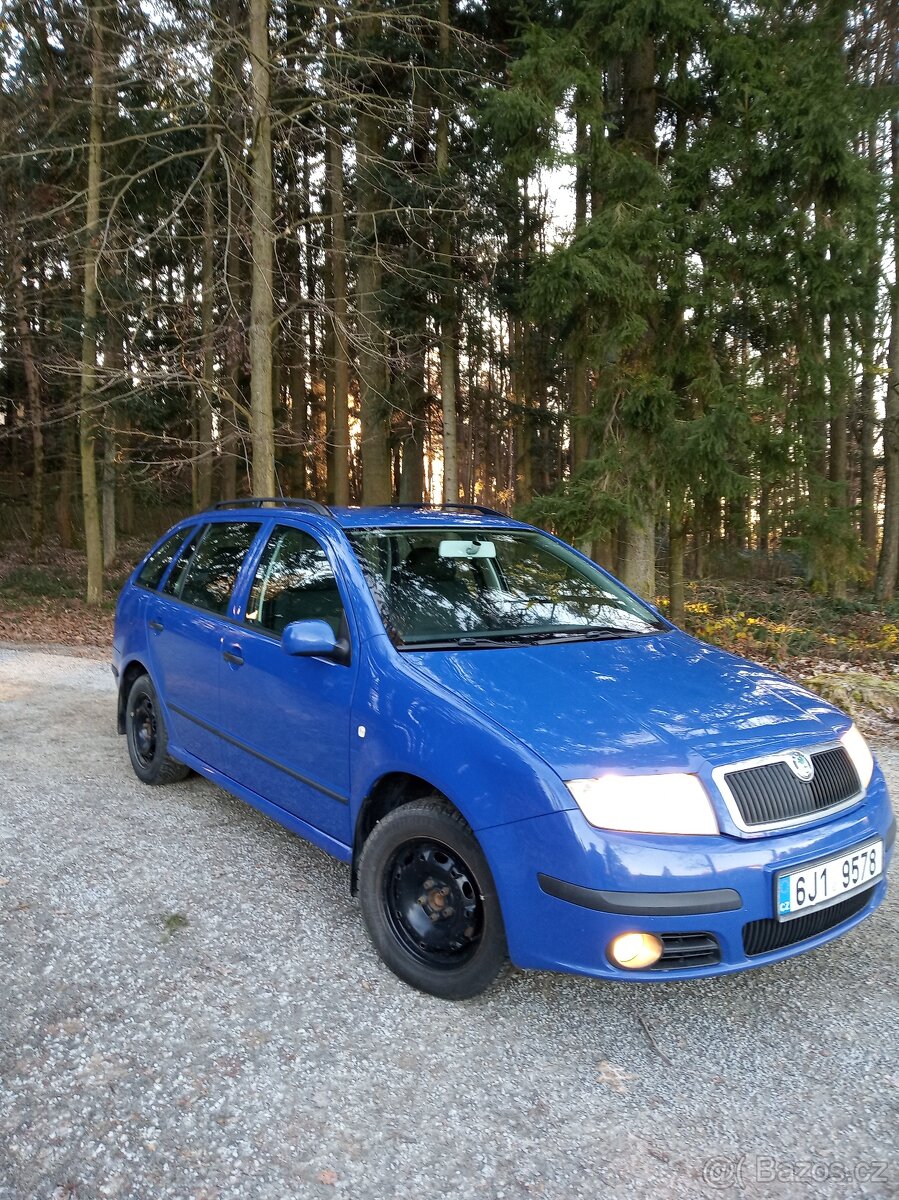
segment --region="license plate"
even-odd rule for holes
[[[872,885],[881,878],[883,871],[883,841],[875,840],[856,847],[844,853],[786,872],[778,873],[775,879],[776,916],[778,920],[785,921],[810,911],[825,908]]]

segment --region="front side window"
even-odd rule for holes
[[[286,625],[294,621],[315,619],[325,621],[339,637],[343,608],[335,576],[324,550],[311,535],[295,527],[276,526],[265,548],[253,583],[245,621],[279,636]]]
[[[208,524],[189,562],[185,554],[168,580],[165,590],[194,606],[218,614],[226,614],[239,569],[260,527],[259,523],[242,522]]]
[[[155,590],[158,586],[168,567],[191,532],[191,526],[177,531],[168,538],[146,560],[137,577],[137,583],[144,587]]]
[[[590,563],[583,561],[570,550],[538,532],[434,527],[414,529],[363,529],[350,531],[350,539],[365,571],[387,627],[396,644],[440,647],[444,644],[504,645],[514,642],[549,642],[646,635],[664,628],[657,615]]]

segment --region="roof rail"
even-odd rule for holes
[[[478,504],[431,502],[409,502],[392,504],[388,507],[395,508],[409,508],[413,509],[420,508],[446,509],[472,511],[487,515],[502,517],[508,519],[507,515],[495,509]]]
[[[333,516],[331,509],[317,501],[309,499],[284,497],[246,497],[237,499],[219,501],[210,507],[214,510],[237,508],[260,508],[266,505],[295,509],[310,512],[329,517]]]

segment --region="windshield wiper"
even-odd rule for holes
[[[532,644],[539,635],[530,635],[516,634],[496,636],[482,635],[461,635],[451,638],[427,639],[419,641],[404,641],[396,649],[407,651],[426,650],[500,648],[516,644]]]
[[[419,641],[406,641],[397,646],[398,650],[440,650],[502,648],[517,645],[542,645],[574,641],[599,640],[613,640],[645,636],[660,631],[653,626],[643,631],[631,630],[616,626],[590,626],[567,629],[532,631],[523,630],[489,635],[461,635],[450,638],[427,639]]]
[[[612,640],[647,636],[654,632],[659,632],[661,627],[651,626],[644,630],[634,630],[612,625],[604,626],[591,626],[561,631],[548,635],[555,640]]]

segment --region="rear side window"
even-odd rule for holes
[[[209,524],[185,570],[177,573],[182,576],[176,583],[173,593],[185,602],[204,610],[220,614],[226,613],[239,569],[260,527],[259,523],[243,522]]]
[[[191,526],[177,531],[172,535],[148,557],[137,578],[137,583],[144,587],[155,590],[158,586],[168,567],[187,538],[192,531]]]
[[[335,635],[339,637],[343,610],[336,578],[323,548],[311,535],[295,527],[277,526],[270,537],[257,570],[250,596],[246,617],[248,622],[280,636],[285,626],[294,621],[316,619],[327,622]]]

